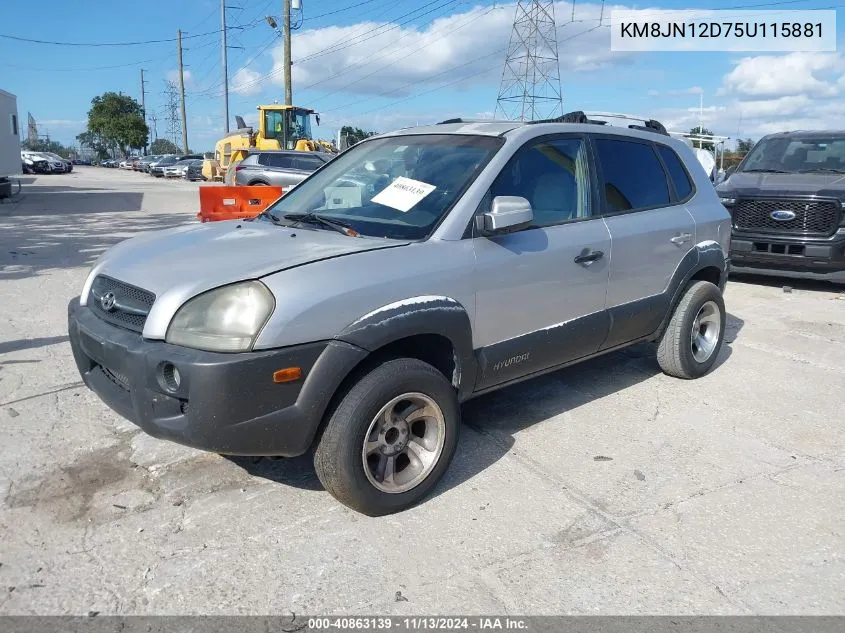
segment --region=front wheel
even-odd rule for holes
[[[718,287],[707,281],[694,281],[688,286],[659,342],[657,356],[658,362],[663,372],[669,375],[685,379],[694,379],[706,374],[714,365],[723,341],[726,317],[723,297]]]
[[[453,456],[459,435],[460,413],[455,390],[443,374],[427,363],[414,359],[403,358],[389,361],[372,370],[351,387],[330,416],[315,453],[315,468],[321,482],[332,495],[347,506],[372,517],[400,511],[417,503],[429,492],[446,470]]]

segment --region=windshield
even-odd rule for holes
[[[800,172],[827,171],[845,172],[845,136],[833,136],[829,137],[784,137],[764,138],[756,145],[742,163],[737,171],[770,171],[796,173]]]
[[[163,158],[159,161],[159,165],[171,165],[176,163],[178,158],[170,156],[172,157],[167,157]]]
[[[428,235],[503,143],[503,139],[492,137],[453,135],[408,135],[364,141],[331,161],[285,195],[268,210],[279,221],[287,214],[317,213],[326,218],[344,222],[361,235],[399,239],[423,239]]]

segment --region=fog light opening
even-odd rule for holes
[[[171,392],[176,392],[181,385],[181,375],[177,367],[173,364],[169,362],[165,362],[160,367],[160,381],[165,389]]]

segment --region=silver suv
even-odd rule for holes
[[[86,384],[116,411],[153,436],[224,454],[296,456],[315,446],[315,470],[328,492],[350,507],[373,516],[402,510],[424,498],[448,467],[458,441],[461,403],[480,394],[641,341],[656,341],[657,361],[665,373],[685,379],[704,375],[716,362],[725,329],[724,289],[731,220],[691,150],[655,122],[629,127],[599,126],[579,112],[558,120],[538,123],[453,121],[384,135],[363,141],[322,167],[256,219],[184,226],[129,239],[104,254],[92,268],[80,296],[69,305],[69,333],[76,362]]]
[[[234,167],[230,184],[241,185],[271,185],[287,188],[298,184],[334,157],[330,153],[277,150],[275,151],[256,151],[251,153]]]

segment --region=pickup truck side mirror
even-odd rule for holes
[[[477,226],[484,234],[491,235],[509,229],[520,228],[531,223],[533,219],[533,211],[530,203],[526,198],[515,196],[497,196],[492,201],[490,210],[477,217]]]

